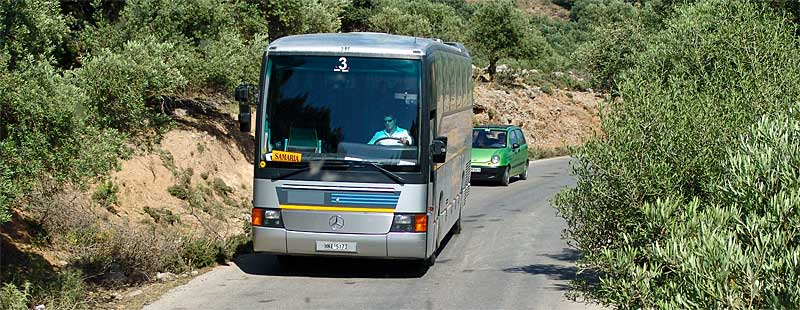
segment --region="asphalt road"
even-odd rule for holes
[[[219,267],[194,279],[186,285],[174,289],[144,309],[294,309],[317,308],[350,309],[585,309],[598,307],[567,300],[564,296],[569,280],[575,276],[574,262],[579,254],[566,246],[560,235],[565,224],[550,205],[549,200],[561,189],[575,183],[568,173],[569,158],[558,158],[530,163],[529,180],[515,181],[507,187],[473,183],[468,204],[462,214],[464,228],[462,234],[452,236],[440,251],[435,266],[423,271],[415,265],[400,261],[303,258],[293,270],[285,270],[278,265],[273,255],[251,254],[239,256],[235,264]]]

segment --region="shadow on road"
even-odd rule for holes
[[[239,256],[235,260],[236,264],[243,272],[253,275],[301,277],[344,278],[420,278],[427,272],[427,268],[423,268],[417,261],[374,259],[339,257],[293,257],[288,265],[280,263],[275,255],[264,253],[253,253]]]
[[[561,253],[555,254],[543,254],[542,256],[568,263],[566,264],[533,264],[525,266],[512,267],[503,269],[504,272],[511,273],[521,273],[533,275],[543,275],[552,280],[570,281],[577,280],[585,285],[590,285],[598,283],[597,275],[589,272],[584,272],[577,276],[577,268],[574,266],[576,261],[581,258],[580,252],[574,249],[568,248],[563,248]],[[571,290],[571,286],[566,283],[553,284],[557,290],[562,290],[567,291]]]
[[[556,254],[544,254],[543,256],[562,261],[573,263],[580,259],[581,255],[580,251],[570,248],[563,248],[562,253]]]
[[[500,181],[484,180],[470,180],[470,186],[489,187],[504,187],[498,182]],[[511,177],[509,185],[517,182],[522,181],[515,177]]]
[[[515,273],[525,273],[535,275],[544,275],[551,279],[560,280],[570,280],[574,279],[577,271],[576,267],[570,267],[552,264],[534,264],[530,265],[503,269],[504,272]]]

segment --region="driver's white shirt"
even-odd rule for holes
[[[389,133],[385,130],[377,131],[368,143],[369,144],[375,144],[377,140],[387,137],[400,139],[405,138],[409,141],[409,144],[413,144],[413,141],[407,130],[397,127],[393,133]],[[376,143],[379,145],[402,145],[401,141],[393,139],[386,139]]]

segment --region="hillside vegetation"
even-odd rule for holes
[[[595,71],[619,98],[605,103],[601,110],[603,137],[596,137],[574,151],[577,187],[560,192],[554,204],[568,223],[566,235],[582,253],[582,278],[575,283],[589,297],[620,308],[718,309],[723,308],[797,308],[800,303],[800,162],[800,68],[796,2],[699,0],[667,5],[655,10],[651,5],[668,3],[656,1],[640,5],[618,2],[619,11],[629,16],[604,28],[605,36],[590,53]]]
[[[227,111],[234,85],[257,82],[260,58],[269,41],[287,35],[321,32],[377,31],[464,41],[475,59],[477,88],[476,120],[522,124],[527,134],[555,148],[557,143],[579,144],[596,129],[595,102],[601,99],[599,131],[574,151],[577,186],[560,193],[553,203],[569,225],[565,235],[583,254],[577,292],[604,304],[635,308],[795,308],[800,302],[800,207],[800,111],[800,49],[797,24],[800,5],[797,1],[693,0],[502,0],[480,1],[448,0],[152,0],[104,1],[0,0],[0,217],[2,244],[0,304],[1,309],[27,309],[40,303],[56,309],[93,308],[110,300],[93,292],[152,281],[158,273],[179,273],[224,261],[246,246],[251,166],[247,159],[253,139],[236,131],[236,124]],[[541,128],[544,123],[558,124],[568,135]]]
[[[26,309],[42,303],[49,309],[94,308],[120,298],[98,292],[155,281],[157,273],[181,273],[227,260],[238,250],[246,248],[252,172],[248,158],[253,138],[237,132],[228,106],[234,85],[257,82],[261,55],[269,41],[287,35],[321,32],[375,31],[431,37],[466,42],[480,68],[489,68],[490,86],[516,93],[520,83],[541,89],[542,97],[558,96],[556,89],[580,91],[593,86],[590,75],[572,57],[573,50],[587,39],[588,26],[563,18],[568,10],[547,1],[534,2],[490,1],[471,3],[460,0],[362,0],[174,1],[158,0],[102,1],[0,0],[0,218],[2,243],[0,309]],[[553,144],[566,140],[571,131],[548,138]],[[592,104],[577,110],[591,120]],[[562,17],[541,14],[539,7],[558,12]],[[513,97],[493,96],[497,102],[514,101]],[[508,70],[495,70],[502,63]],[[585,133],[585,127],[573,131]]]

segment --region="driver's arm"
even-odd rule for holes
[[[380,131],[379,131],[375,133],[371,139],[367,144],[374,144],[380,137]]]

